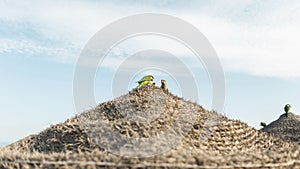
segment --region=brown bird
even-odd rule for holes
[[[167,94],[168,92],[169,94],[169,91],[165,80],[161,80],[161,88],[163,91],[163,92]]]

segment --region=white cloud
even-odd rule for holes
[[[37,42],[22,40],[2,39],[0,39],[0,55],[2,54],[9,53],[20,54],[23,56],[29,57],[33,57],[42,56],[48,59],[49,59],[63,63],[68,63],[73,62],[74,64],[76,57],[75,59],[74,55],[78,55],[78,53],[75,48],[76,47],[70,46],[54,47],[36,43]]]
[[[300,30],[300,22],[296,23],[288,23],[282,24],[286,18],[282,18],[282,20],[278,20],[278,23],[259,25],[260,26],[249,24],[245,25],[227,22],[207,22],[209,25],[203,29],[203,32],[208,38],[216,50],[224,66],[226,71],[243,72],[263,76],[270,76],[284,78],[291,78],[300,77],[300,69],[299,62],[300,50],[299,46],[300,38],[300,33],[296,30]],[[299,16],[299,22],[300,20],[300,14]]]
[[[0,20],[31,23],[44,36],[51,41],[73,44],[79,51],[92,35],[104,26],[122,17],[142,12],[161,12],[177,16],[193,24],[205,35],[215,48],[223,64],[225,71],[242,72],[262,76],[271,76],[283,78],[300,78],[299,56],[300,52],[299,46],[300,38],[300,4],[296,1],[291,1],[288,3],[281,1],[267,1],[261,2],[245,1],[237,3],[213,1],[213,4],[207,3],[196,3],[180,10],[180,7],[173,6],[176,10],[162,6],[149,5],[150,1],[144,5],[141,3],[132,4],[126,3],[122,3],[118,5],[108,2],[98,3],[86,1],[82,2],[77,1],[73,2],[67,1],[30,1],[0,1]],[[50,53],[49,55],[57,60],[73,62],[77,57],[76,53],[70,52],[70,48],[40,44],[32,40],[26,40],[22,41],[11,39],[1,39],[0,50],[2,53],[11,51],[35,53]],[[111,67],[115,66],[119,62],[113,59],[113,63],[106,63],[106,66]],[[168,48],[167,44],[154,44]],[[136,44],[144,45],[140,41],[135,41]]]

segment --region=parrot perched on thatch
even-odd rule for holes
[[[262,127],[266,127],[267,126],[265,122],[261,122],[260,124]]]
[[[169,91],[165,80],[161,80],[161,89],[162,89],[164,93],[169,93]]]
[[[137,80],[138,86],[133,89],[134,90],[135,90],[145,85],[148,85],[153,83],[151,82],[155,79],[154,78],[152,75],[149,75],[145,76],[141,79],[138,81]]]
[[[285,114],[286,112],[286,117],[288,117],[288,113],[289,113],[291,107],[290,104],[286,104],[284,108]]]

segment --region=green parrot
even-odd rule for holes
[[[148,76],[145,76],[137,82],[139,83],[139,84],[145,81],[153,81],[154,79],[155,78],[151,75],[146,75]]]
[[[288,117],[288,113],[289,113],[291,107],[290,104],[286,104],[284,108],[285,114],[286,112],[286,117]]]
[[[164,93],[169,93],[168,86],[167,88],[166,80],[161,80],[161,89],[162,89]]]
[[[135,90],[145,85],[148,85],[153,83],[151,82],[155,79],[154,78],[152,75],[149,75],[145,76],[137,82],[138,84],[139,85],[132,90]]]
[[[267,126],[265,122],[261,122],[260,124],[262,127],[266,127]]]

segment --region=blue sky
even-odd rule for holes
[[[258,129],[260,121],[270,122],[276,119],[283,111],[284,104],[291,103],[293,112],[300,112],[300,68],[299,61],[300,47],[300,3],[296,1],[255,1],[251,0],[239,1],[232,0],[216,1],[140,1],[131,0],[95,1],[33,1],[14,1],[0,0],[0,104],[0,142],[12,142],[45,129],[51,124],[55,124],[73,116],[76,112],[73,103],[73,76],[77,58],[86,43],[95,33],[106,25],[125,16],[147,12],[156,12],[172,15],[183,19],[197,27],[208,39],[220,58],[225,73],[226,89],[226,95],[225,108],[223,113],[234,119],[239,119]],[[165,39],[154,37],[143,37],[130,40],[119,46],[103,64],[95,79],[95,99],[100,102],[110,99],[120,94],[113,94],[107,88],[112,86],[114,74],[118,65],[121,60],[119,56],[139,49],[156,48],[178,54],[196,72],[200,95],[198,103],[209,109],[211,105],[211,86],[208,75],[200,64],[192,64],[190,54],[177,44]],[[162,74],[156,74],[157,79],[164,78],[168,80],[170,88],[175,94],[182,95],[172,78]]]

